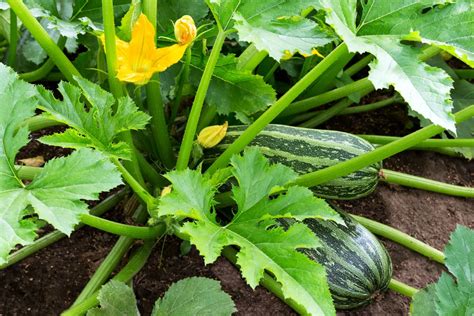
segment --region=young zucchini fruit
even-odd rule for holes
[[[258,147],[262,153],[273,163],[281,163],[291,168],[300,174],[310,173],[350,159],[374,149],[370,143],[352,134],[336,131],[312,129],[282,125],[270,124],[256,136],[248,146],[253,147]],[[379,172],[382,167],[381,162],[364,168],[348,175],[311,188],[317,196],[332,199],[355,199],[370,194],[375,188],[379,179]],[[248,126],[240,125],[238,126],[229,126],[225,138],[215,147],[205,152],[206,158],[213,158],[223,151],[238,137],[239,137]]]
[[[385,248],[373,234],[347,214],[340,212],[346,226],[338,224],[333,221],[326,221],[318,219],[308,219],[303,222],[314,232],[320,241],[321,247],[313,249],[301,249],[309,258],[323,265],[327,273],[328,283],[336,309],[350,309],[370,303],[374,298],[387,289],[392,275],[392,266],[390,258]],[[283,226],[288,225],[289,220],[279,219]]]

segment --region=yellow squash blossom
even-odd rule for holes
[[[117,78],[121,81],[142,85],[147,83],[154,73],[163,71],[177,62],[181,59],[190,43],[194,40],[196,33],[189,32],[185,37],[187,41],[182,41],[177,37],[179,43],[169,46],[161,48],[156,48],[155,41],[155,30],[153,26],[144,14],[141,14],[132,29],[131,42],[126,42],[116,38],[117,58]],[[187,23],[195,27],[192,18],[190,20],[186,18]],[[181,25],[179,21],[188,16],[184,16],[174,25]],[[106,38],[102,35],[102,42]]]

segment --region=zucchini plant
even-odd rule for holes
[[[466,263],[470,254],[453,254],[458,238],[443,253],[395,229],[369,219],[338,212],[323,199],[357,199],[374,191],[379,180],[466,198],[474,198],[474,189],[382,169],[383,160],[407,149],[434,150],[440,153],[472,158],[474,143],[474,89],[467,69],[455,69],[439,58],[440,53],[453,57],[466,68],[474,66],[474,5],[471,0],[441,1],[323,0],[319,1],[181,0],[98,0],[61,2],[8,0],[0,4],[1,13],[8,17],[8,27],[0,26],[4,64],[0,64],[0,189],[0,268],[6,268],[86,225],[121,237],[64,315],[106,315],[126,301],[131,315],[138,314],[132,290],[123,283],[130,283],[147,261],[158,238],[171,233],[195,246],[208,265],[222,255],[238,266],[249,287],[264,286],[300,314],[335,315],[337,309],[351,308],[366,304],[388,288],[410,297],[415,293],[414,314],[429,300],[435,301],[438,315],[447,312],[445,294],[468,288],[459,266],[450,261],[453,256]],[[333,117],[372,111],[395,103],[405,103],[409,114],[418,118],[420,128],[405,136],[360,135],[315,128]],[[441,276],[440,285],[423,292],[392,278],[391,259],[383,246],[368,230],[394,241],[446,265],[458,281],[459,290],[448,276]],[[191,279],[175,284],[158,304],[152,315],[171,315],[172,301],[192,298],[193,304],[180,306],[176,314],[195,313],[201,309],[226,315],[236,312],[233,304],[214,281]],[[51,159],[42,167],[19,166],[17,156],[30,139],[30,132],[63,126],[38,139],[43,145],[71,149],[70,155]],[[129,196],[138,201],[133,208],[133,225],[101,218],[102,214]],[[383,92],[388,98],[369,104],[360,104],[363,97],[373,91],[393,87]],[[108,284],[120,260],[125,257],[136,240],[144,241]],[[56,231],[38,238],[39,227],[50,224]],[[472,311],[469,299],[461,297],[458,310]],[[206,290],[216,299],[206,304],[204,296],[188,294]],[[462,228],[452,238],[472,234],[471,230]],[[221,311],[208,310],[211,303],[221,305]],[[86,201],[101,200],[93,209]]]

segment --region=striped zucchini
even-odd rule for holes
[[[290,167],[298,173],[303,174],[323,169],[375,149],[370,143],[352,134],[336,131],[311,129],[270,124],[256,136],[249,146],[258,147],[262,153],[274,163],[281,163]],[[377,163],[345,176],[317,186],[312,188],[316,195],[332,199],[353,199],[368,195],[374,190],[378,182],[381,163]],[[207,157],[214,157],[228,147],[248,126],[229,126],[226,136],[219,145],[210,150],[206,151]]]
[[[347,214],[340,212],[345,223],[345,227],[332,221],[326,221],[318,219],[308,219],[303,222],[313,231],[320,241],[321,247],[314,249],[302,249],[301,251],[311,259],[321,264],[326,268],[328,283],[336,309],[350,309],[370,303],[376,296],[387,289],[392,275],[392,267],[390,258],[386,250],[373,234]],[[284,221],[289,220],[280,220],[285,227]]]

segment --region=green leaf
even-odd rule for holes
[[[446,72],[438,68],[429,66],[418,59],[418,50],[410,46],[399,43],[405,37],[399,34],[392,34],[387,30],[379,25],[386,19],[407,25],[410,23],[404,23],[410,10],[419,10],[428,6],[427,1],[393,1],[371,0],[364,5],[361,19],[358,26],[356,26],[357,9],[357,0],[339,0],[335,1],[323,0],[321,5],[328,10],[326,22],[332,26],[347,45],[350,51],[362,53],[369,52],[377,58],[370,65],[369,79],[377,89],[386,88],[393,86],[402,96],[410,106],[412,110],[433,122],[455,133],[455,123],[452,113],[452,101],[450,97],[450,91],[452,87],[452,80]],[[432,6],[439,1],[431,1]]]
[[[235,12],[243,0],[206,0],[206,1],[218,24],[223,30],[227,30],[233,27],[233,23],[232,18]]]
[[[266,83],[261,76],[253,75],[250,71],[237,70],[237,59],[232,55],[229,55],[220,57],[215,68],[208,91],[206,95],[206,102],[208,105],[216,108],[219,114],[227,115],[231,113],[236,113],[236,118],[246,124],[251,122],[250,116],[260,111],[263,111],[275,101],[275,92],[271,86]],[[190,78],[191,84],[197,88],[201,79],[207,60],[199,57],[193,57],[191,64],[191,74]]]
[[[411,310],[418,313],[413,315],[433,315],[433,307],[428,307],[431,301],[435,307],[436,314],[441,316],[446,315],[470,315],[474,314],[474,231],[464,226],[459,225],[452,234],[449,242],[445,249],[445,264],[452,276],[444,272],[436,284],[428,286],[428,289],[417,295],[412,303]],[[429,314],[424,313],[429,312]]]
[[[230,296],[222,290],[218,281],[202,277],[193,277],[184,279],[172,284],[163,297],[157,300],[151,316],[172,316],[193,315],[212,316],[210,315],[223,316],[230,315],[237,311],[233,302]]]
[[[410,315],[415,316],[437,316],[435,301],[436,301],[436,296],[434,284],[430,284],[425,288],[414,294],[412,302],[410,306]]]
[[[474,104],[474,84],[471,83],[465,80],[459,80],[454,82],[454,90],[452,95],[454,103],[454,111],[455,113],[473,104]],[[465,121],[457,124],[457,137],[462,138],[474,138],[474,118]],[[452,149],[461,154],[466,158],[470,159],[474,158],[474,147],[456,147]]]
[[[76,4],[75,9],[74,15],[79,18],[80,17],[86,17],[92,20],[95,24],[100,24],[103,22],[102,5],[102,0],[82,0],[76,2],[82,2],[80,6]],[[116,18],[124,15],[128,10],[130,6],[130,0],[114,0],[113,3],[114,11],[114,15]]]
[[[113,111],[115,100],[111,94],[87,80],[75,77],[80,88],[69,83],[61,82],[58,88],[63,97],[63,101],[56,99],[51,92],[42,87],[38,87],[40,103],[39,108],[47,112],[48,116],[53,119],[72,127],[64,132],[42,137],[40,141],[46,144],[71,148],[80,148],[89,147],[94,148],[109,156],[125,159],[130,159],[130,149],[126,143],[117,140],[118,135],[124,131],[144,129],[149,119],[148,115],[138,110],[133,101],[128,97],[120,98],[117,103],[117,110]],[[81,100],[82,95],[92,107],[87,110]]]
[[[0,96],[5,104],[1,108],[0,121],[0,264],[4,262],[9,252],[18,244],[25,245],[32,242],[36,236],[35,232],[38,226],[35,214],[41,219],[51,224],[57,229],[66,234],[70,234],[74,227],[79,221],[81,214],[88,213],[88,205],[82,200],[96,200],[100,192],[107,191],[121,184],[120,174],[112,163],[99,153],[86,148],[76,152],[67,157],[50,160],[36,177],[28,184],[24,183],[19,179],[14,165],[15,157],[20,149],[27,144],[29,132],[24,120],[34,115],[37,102],[34,97],[36,93],[34,87],[18,79],[15,72],[0,63]]]
[[[267,159],[256,149],[248,149],[242,156],[234,156],[231,160],[232,172],[238,184],[232,188],[233,199],[237,202],[237,210],[231,221],[224,226],[220,224],[212,207],[214,203],[213,198],[216,190],[215,183],[209,177],[201,175],[198,171],[187,170],[170,172],[166,176],[172,183],[173,191],[161,198],[158,208],[152,216],[156,217],[170,215],[194,219],[184,223],[179,231],[190,236],[190,241],[197,247],[207,264],[215,261],[224,247],[232,245],[238,246],[237,262],[247,283],[253,288],[257,286],[265,271],[270,271],[281,284],[284,295],[305,307],[308,313],[331,315],[335,313],[328,287],[324,268],[298,251],[298,249],[315,247],[319,245],[318,240],[308,227],[302,223],[296,223],[285,229],[277,224],[276,219],[285,217],[301,220],[308,218],[338,219],[337,214],[323,201],[313,196],[309,189],[301,187],[293,187],[284,194],[280,194],[275,198],[269,199],[268,196],[297,176],[290,168],[280,165],[270,165]]]
[[[240,40],[254,43],[258,50],[264,50],[268,52],[270,56],[279,61],[282,57],[288,53],[293,54],[297,52],[310,55],[313,48],[323,46],[333,41],[334,37],[313,21],[305,18],[300,13],[305,9],[314,6],[315,1],[311,0],[273,0],[269,1],[242,1],[236,12],[233,16],[235,23],[234,27],[238,30]]]
[[[111,280],[101,287],[98,297],[100,303],[100,307],[91,309],[87,312],[87,316],[139,316],[140,314],[137,305],[136,299],[132,289],[124,283],[115,280]]]
[[[454,1],[448,0],[422,0],[408,2],[403,0],[390,1],[390,4],[384,1],[371,0],[366,4],[364,28],[378,29],[378,33],[391,34],[406,35],[410,33],[410,39],[418,40],[424,43],[434,45],[443,49],[460,59],[472,67],[474,67],[474,3],[470,0],[458,0]],[[411,23],[402,23],[407,20]],[[438,3],[443,5],[434,6]]]
[[[201,20],[207,16],[209,10],[205,2],[201,0],[159,0],[158,3],[159,13],[157,19],[157,31],[159,35],[165,35],[173,33],[173,23],[178,19],[185,15],[190,15],[198,26]]]

